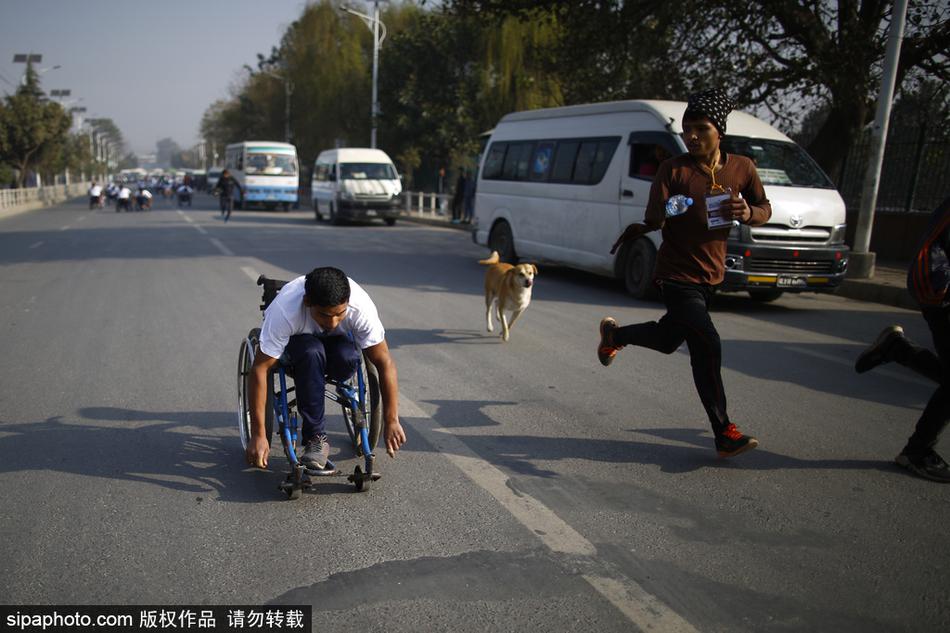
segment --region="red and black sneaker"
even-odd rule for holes
[[[739,431],[735,424],[729,423],[721,434],[716,437],[715,442],[718,456],[722,458],[731,457],[755,448],[759,445],[756,438],[745,435]]]
[[[614,345],[613,340],[613,333],[618,327],[616,321],[610,317],[604,317],[600,323],[600,340],[597,351],[598,358],[601,364],[608,367],[613,361],[618,351],[624,347],[621,345]]]

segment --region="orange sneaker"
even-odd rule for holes
[[[610,317],[604,317],[600,323],[600,340],[597,351],[598,358],[601,364],[608,367],[613,361],[618,351],[624,347],[623,345],[615,345],[613,342],[613,335],[618,326],[615,320]]]
[[[739,431],[735,424],[730,423],[725,428],[722,434],[716,437],[715,442],[718,455],[722,458],[731,457],[755,448],[759,445],[756,438],[745,435]]]

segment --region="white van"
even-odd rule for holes
[[[652,279],[661,232],[652,232],[611,255],[608,250],[627,225],[643,221],[653,176],[660,161],[687,151],[680,135],[685,102],[659,101],[622,101],[519,112],[506,115],[495,128],[481,162],[477,184],[473,241],[498,251],[507,262],[525,258],[551,261],[623,280],[630,294],[639,298],[653,293]],[[806,152],[771,125],[738,110],[729,115],[722,149],[753,158],[773,209],[771,220],[763,227],[736,226],[729,237],[723,290],[747,290],[753,298],[770,302],[785,292],[830,291],[844,280],[849,251],[845,243],[845,204],[833,184]]]
[[[387,225],[393,226],[400,213],[399,197],[402,191],[401,181],[390,157],[383,150],[364,148],[340,148],[321,152],[315,162],[311,187],[313,209],[317,222],[326,219],[335,224],[345,219],[383,219]]]

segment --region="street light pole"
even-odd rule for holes
[[[291,141],[290,114],[291,98],[291,84],[289,74],[285,67],[283,76],[272,71],[266,70],[260,71],[275,78],[283,80],[285,92],[285,119],[284,123],[285,141],[288,145]]]
[[[345,12],[361,18],[373,34],[373,57],[372,78],[371,131],[370,148],[377,148],[377,123],[379,111],[378,96],[378,72],[379,50],[387,33],[385,25],[379,20],[379,0],[374,0],[374,8],[373,15],[369,16],[342,5],[340,9]]]
[[[377,148],[377,129],[378,107],[378,68],[380,43],[379,38],[379,25],[380,27],[378,1],[374,1],[373,26],[374,47],[373,52],[372,87],[371,126],[371,148]]]
[[[868,163],[862,190],[853,251],[849,263],[849,277],[864,279],[873,277],[875,266],[875,254],[869,250],[879,186],[879,182],[888,129],[891,106],[894,90],[907,9],[908,0],[896,0],[894,4],[886,49],[884,66],[874,125],[872,129],[871,154]]]
[[[28,70],[34,63],[38,64],[42,62],[42,55],[30,53],[28,54],[15,54],[13,61],[15,63],[25,63]],[[61,68],[60,64],[36,70],[37,77],[51,70],[55,70]],[[27,71],[25,70],[20,82],[21,85],[26,86]]]

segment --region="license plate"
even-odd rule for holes
[[[367,216],[376,216],[377,214],[378,213],[374,210],[367,210],[366,213]]]
[[[779,287],[793,288],[806,287],[808,282],[804,276],[783,275],[779,275],[777,279],[776,286]]]

